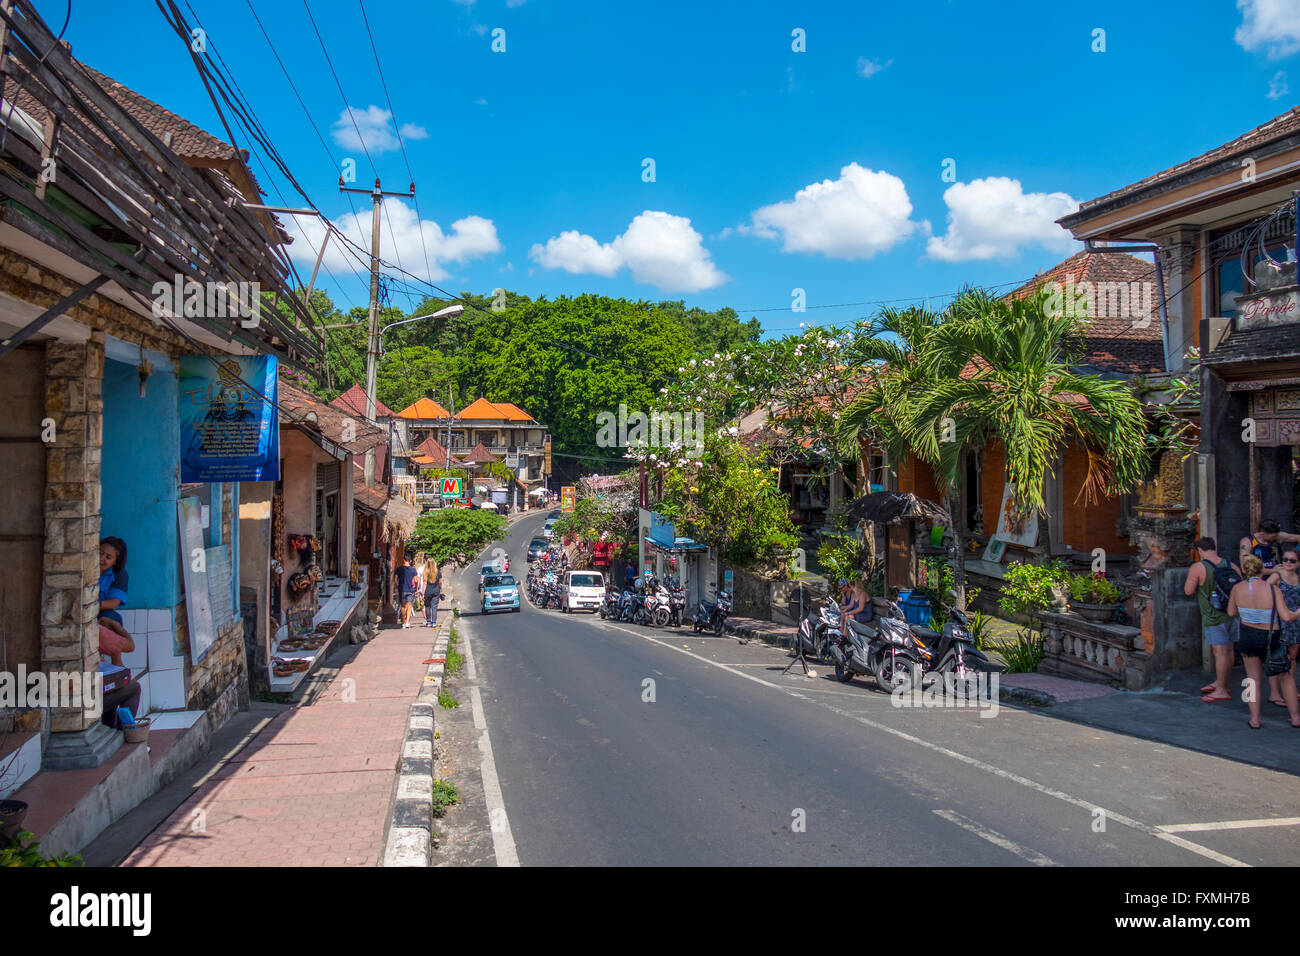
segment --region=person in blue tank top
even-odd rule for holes
[[[1239,547],[1239,557],[1243,558],[1253,554],[1261,560],[1264,570],[1271,573],[1281,561],[1281,544],[1286,543],[1295,544],[1300,542],[1300,535],[1282,531],[1277,521],[1269,519],[1261,519],[1253,536],[1241,537]]]

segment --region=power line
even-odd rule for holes
[[[410,180],[414,183],[415,178],[405,148],[404,141],[388,89],[375,43],[365,10],[364,0],[358,0],[382,86],[396,133],[403,158]],[[417,229],[419,233],[427,274],[432,275],[422,227],[423,218],[419,208],[418,195],[414,199],[417,216]]]

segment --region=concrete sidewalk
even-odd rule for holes
[[[309,705],[287,709],[217,770],[126,858],[124,866],[377,866],[381,862],[411,705],[425,683],[427,664],[436,638],[451,622],[450,612],[440,615],[440,627],[385,628],[338,671],[325,691]]]

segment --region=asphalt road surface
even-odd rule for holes
[[[522,865],[866,865],[1177,866],[1292,865],[1297,825],[1240,826],[1240,822],[1300,817],[1300,782],[1290,775],[1061,720],[1031,709],[900,708],[867,677],[843,686],[819,664],[816,678],[782,673],[790,658],[780,649],[693,633],[603,622],[597,616],[536,609],[525,598],[521,612],[479,616],[476,601],[477,563],[459,577],[460,629],[469,643],[475,666],[469,676],[481,702],[503,809],[493,818],[499,863],[506,843]],[[521,581],[526,571],[526,544],[545,519],[542,513],[515,521],[505,548]]]

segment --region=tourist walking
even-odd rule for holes
[[[1210,646],[1215,668],[1215,681],[1201,688],[1203,702],[1217,702],[1231,699],[1228,683],[1234,660],[1238,631],[1239,619],[1228,617],[1227,608],[1232,590],[1241,579],[1240,569],[1218,554],[1215,539],[1203,536],[1194,543],[1201,559],[1190,568],[1184,586],[1184,592],[1189,597],[1195,595],[1200,611],[1203,636]]]
[[[1263,578],[1263,561],[1252,553],[1242,559],[1241,566],[1245,579],[1232,588],[1228,610],[1229,616],[1241,617],[1239,647],[1246,669],[1248,680],[1246,697],[1250,714],[1249,726],[1253,729],[1260,729],[1260,696],[1265,686],[1264,661],[1272,647],[1283,640],[1279,623],[1300,620],[1300,613],[1287,607],[1280,590]],[[1291,717],[1291,725],[1300,729],[1300,705],[1294,680],[1283,681],[1282,692]]]
[[[1300,610],[1300,552],[1295,548],[1289,547],[1282,550],[1281,563],[1269,581],[1280,589],[1288,607],[1293,610]],[[1269,676],[1270,701],[1273,705],[1281,707],[1287,706],[1283,691],[1283,682],[1295,683],[1294,664],[1300,651],[1300,621],[1284,623],[1282,627],[1283,638],[1287,646],[1287,653],[1292,666],[1289,673]]]

